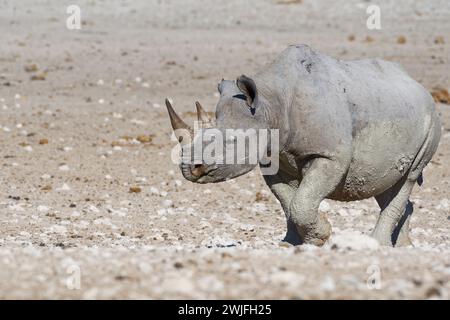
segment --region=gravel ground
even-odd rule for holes
[[[319,50],[343,59],[380,57],[401,63],[409,73],[431,91],[438,87],[450,89],[450,5],[447,0],[415,1],[380,1],[382,30],[366,29],[368,1],[209,1],[80,1],[82,30],[66,29],[66,1],[0,1],[0,227],[0,228],[0,298],[87,298],[234,298],[357,299],[450,298],[450,165],[450,105],[439,104],[443,122],[443,134],[440,146],[433,160],[424,172],[425,185],[415,188],[412,198],[416,209],[410,225],[414,248],[383,248],[367,236],[376,221],[378,207],[373,199],[348,203],[326,201],[320,206],[333,224],[333,236],[324,247],[287,247],[279,245],[285,231],[284,214],[257,171],[226,183],[210,185],[195,185],[185,181],[170,157],[175,142],[171,141],[171,130],[163,101],[167,96],[188,121],[194,121],[194,101],[199,100],[210,111],[218,100],[216,90],[218,81],[254,72],[270,61],[290,43],[306,43]]]

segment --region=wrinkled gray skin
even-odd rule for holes
[[[292,244],[310,243],[321,246],[329,237],[331,230],[330,224],[324,215],[318,213],[320,202],[325,199],[352,201],[375,197],[382,211],[371,235],[383,245],[411,245],[408,235],[409,221],[413,208],[409,198],[414,185],[422,180],[421,172],[431,159],[437,148],[441,132],[441,125],[432,97],[421,85],[408,76],[398,64],[376,59],[347,61],[337,60],[315,51],[305,45],[288,46],[273,62],[251,78],[242,75],[235,81],[222,81],[219,85],[220,99],[217,105],[215,122],[209,124],[221,129],[230,128],[269,128],[280,129],[280,168],[278,174],[264,177],[268,186],[280,202],[287,218],[287,233],[284,240]],[[185,179],[199,183],[219,182],[242,175],[251,170],[254,166],[220,165],[180,165]],[[168,104],[174,130],[185,125]],[[199,120],[203,111],[200,106]]]

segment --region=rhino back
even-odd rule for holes
[[[270,76],[277,94],[281,95],[285,105],[279,111],[285,118],[284,126],[289,133],[287,152],[301,157],[313,154],[338,159],[344,165],[348,165],[348,172],[340,188],[331,196],[339,200],[352,200],[366,198],[382,192],[399,180],[410,167],[425,139],[436,116],[435,106],[428,92],[399,66],[393,63],[377,59],[348,61],[338,60],[314,51],[307,46],[300,45],[289,47],[270,65],[260,75],[266,79]]]

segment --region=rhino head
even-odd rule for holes
[[[242,75],[236,81],[222,80],[218,86],[220,97],[216,107],[215,118],[210,117],[200,104],[196,102],[198,120],[195,126],[201,130],[194,130],[183,121],[175,112],[170,102],[166,98],[166,104],[172,127],[181,147],[181,160],[180,168],[184,177],[190,181],[198,183],[211,183],[225,181],[242,175],[250,171],[259,163],[258,155],[270,153],[268,141],[259,137],[259,129],[268,129],[269,125],[266,120],[267,115],[264,111],[262,100],[258,95],[255,83],[252,79]],[[250,145],[249,140],[256,141],[256,147]],[[205,154],[213,156],[206,159]]]

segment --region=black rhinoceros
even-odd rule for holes
[[[216,118],[205,127],[221,129],[234,128],[277,129],[279,133],[279,168],[277,173],[263,176],[266,182],[281,204],[287,218],[287,233],[284,240],[292,244],[309,243],[321,245],[328,239],[331,229],[329,222],[318,210],[321,201],[325,198],[342,201],[352,201],[375,197],[382,211],[371,235],[383,245],[411,245],[408,233],[412,204],[409,197],[415,183],[422,181],[422,171],[437,149],[441,133],[441,124],[433,99],[424,87],[410,77],[398,64],[378,59],[370,59],[346,61],[335,59],[312,49],[306,45],[293,45],[284,50],[274,61],[252,77],[240,76],[235,82],[222,80],[219,86],[220,97],[216,109]],[[190,163],[185,161],[180,165],[184,177],[192,182],[203,183],[219,182],[245,174],[258,164],[243,164]],[[186,129],[193,133],[174,111],[170,103],[166,100],[173,130]],[[197,104],[199,119],[205,119],[203,109]],[[192,143],[182,143],[182,149],[190,148]]]

